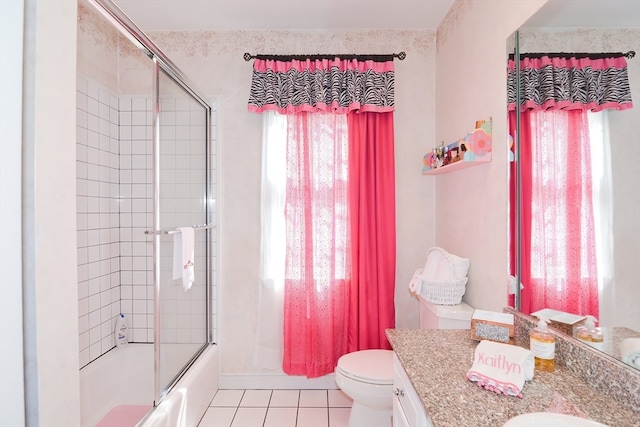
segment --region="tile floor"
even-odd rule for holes
[[[346,427],[352,401],[340,390],[219,390],[216,394],[198,427]]]

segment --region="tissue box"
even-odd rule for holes
[[[471,319],[471,339],[478,341],[486,340],[514,344],[514,319],[513,314],[494,312],[475,309]]]
[[[575,336],[576,328],[582,325],[586,322],[586,317],[551,309],[546,308],[530,314],[538,318],[546,318],[549,322],[549,327],[564,333],[570,336]]]

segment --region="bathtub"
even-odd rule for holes
[[[219,347],[212,343],[198,358],[168,394],[162,400],[158,406],[143,420],[136,427],[162,427],[166,426],[177,427],[188,427],[197,426],[210,404],[219,387]]]
[[[154,398],[153,384],[154,374],[154,351],[153,344],[131,344],[121,347],[116,347],[81,369],[80,378],[81,426],[94,427],[113,409],[119,406],[126,405],[147,406],[151,408]]]
[[[121,421],[123,415],[137,414],[138,420],[142,419],[138,424],[127,421],[127,425],[144,427],[167,426],[192,426],[197,425],[218,389],[219,381],[219,354],[217,345],[211,345],[202,353],[176,385],[162,400],[158,406],[150,412],[154,399],[153,344],[135,344],[131,343],[123,347],[115,348],[80,370],[81,414],[81,425],[89,427],[97,426],[106,427],[125,424]]]

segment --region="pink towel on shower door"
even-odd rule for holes
[[[183,287],[185,291],[190,289],[194,281],[194,229],[191,227],[180,227],[176,230],[180,231],[174,235],[173,277],[174,280],[181,279]]]

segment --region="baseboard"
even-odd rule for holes
[[[337,389],[334,374],[332,373],[319,378],[310,379],[302,376],[290,376],[283,374],[220,374],[219,385],[220,389],[297,389]]]

